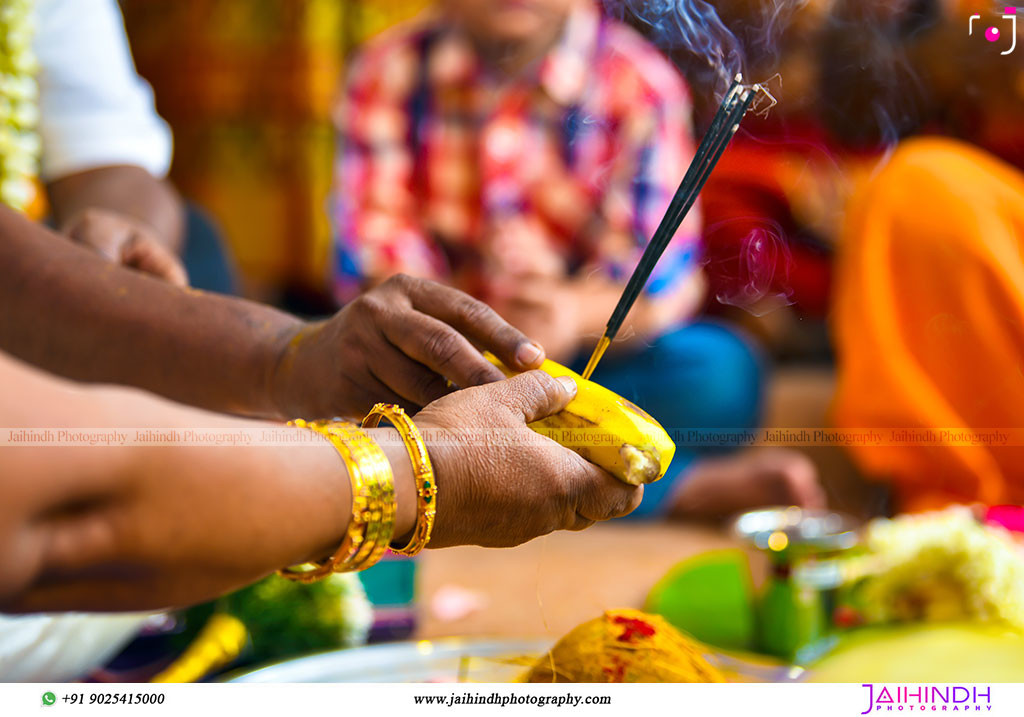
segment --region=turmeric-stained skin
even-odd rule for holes
[[[429,282],[399,275],[353,301],[329,320],[311,324],[269,307],[232,297],[189,291],[116,264],[0,206],[0,345],[0,349],[59,375],[77,380],[134,385],[196,407],[269,418],[362,416],[378,401],[397,403],[412,411],[451,391],[446,379],[463,388],[501,379],[502,373],[481,357],[474,344],[490,349],[519,370],[534,368],[544,360],[543,352],[486,306],[457,291]]]

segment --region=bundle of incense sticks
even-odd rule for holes
[[[775,100],[762,85],[743,85],[741,75],[737,75],[722,102],[663,218],[645,250],[606,326],[605,330],[583,373],[584,378],[589,379],[645,286],[655,266],[683,221],[691,209],[715,166],[738,129],[742,119],[759,93],[764,92],[773,106]]]

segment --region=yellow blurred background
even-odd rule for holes
[[[154,86],[158,109],[174,130],[176,151],[171,177],[184,195],[209,211],[222,227],[241,272],[245,293],[267,299],[284,290],[319,292],[329,271],[330,229],[326,200],[332,174],[333,134],[328,113],[342,79],[346,59],[363,40],[425,8],[428,0],[120,0],[139,72]]]

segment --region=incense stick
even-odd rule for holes
[[[640,261],[609,323],[609,328],[617,331],[629,310],[641,292],[654,267],[695,202],[711,172],[738,126],[738,121],[746,111],[750,101],[745,97],[741,100],[727,98],[722,107],[724,116],[713,131],[709,130],[672,202]]]
[[[741,121],[759,90],[758,86],[750,87],[742,84],[742,77],[738,75],[724,98],[696,152],[693,159],[662,220],[647,246],[628,282],[582,375],[586,379],[590,378],[646,284],[657,263],[695,202],[714,168],[738,129]]]

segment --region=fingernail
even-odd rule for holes
[[[542,355],[542,350],[540,346],[533,342],[529,343],[524,343],[519,346],[516,351],[516,358],[520,365],[526,367],[532,366],[539,361]]]
[[[578,390],[578,386],[573,378],[569,376],[561,376],[556,379],[561,383],[563,387],[570,396],[575,396]]]

